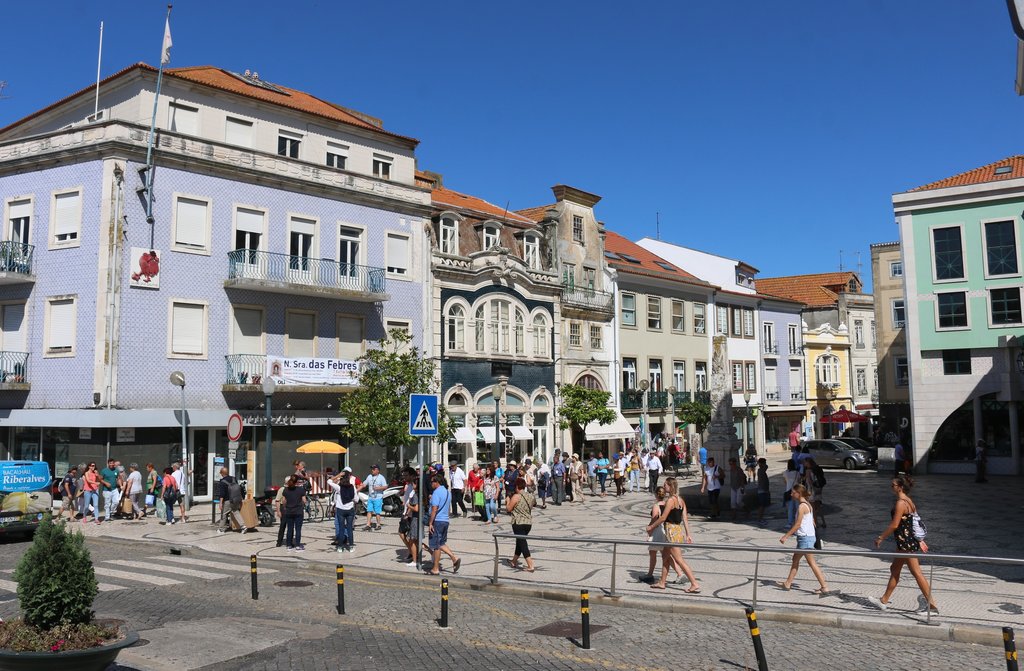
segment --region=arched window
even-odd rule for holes
[[[450,307],[448,315],[447,346],[448,350],[454,350],[463,351],[465,348],[465,312],[462,306],[458,305],[454,305]]]
[[[602,388],[600,381],[594,376],[589,374],[585,374],[579,378],[577,384],[588,389],[595,390],[601,390]]]
[[[532,324],[533,344],[533,354],[538,357],[548,358],[548,326],[546,317],[540,313],[534,316]]]
[[[510,302],[503,300],[493,300],[490,305],[491,315],[491,351],[498,353],[510,353]]]
[[[839,388],[841,379],[840,374],[840,362],[838,357],[830,353],[826,353],[818,357],[815,364],[817,381],[820,386],[828,388]]]
[[[467,403],[465,396],[459,393],[457,393],[452,395],[449,399],[447,403],[448,406],[465,406]]]
[[[454,217],[446,216],[441,218],[440,225],[440,252],[448,254],[459,254],[458,237],[458,222]]]
[[[514,346],[516,354],[524,354],[525,350],[525,332],[524,315],[522,310],[517,307],[515,311],[514,334]]]
[[[474,321],[475,343],[475,347],[476,351],[481,353],[485,351],[485,306],[481,305],[476,308]]]

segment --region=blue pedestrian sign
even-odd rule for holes
[[[438,408],[439,400],[437,395],[431,394],[411,394],[409,402],[409,434],[415,437],[434,436],[438,435]]]

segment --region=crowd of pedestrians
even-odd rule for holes
[[[184,491],[187,486],[187,478],[181,463],[175,462],[160,474],[152,463],[146,464],[146,475],[141,473],[138,463],[131,463],[126,467],[115,459],[109,459],[101,470],[95,462],[82,463],[69,469],[57,486],[62,504],[56,518],[61,519],[66,513],[69,520],[79,520],[83,523],[94,522],[98,524],[115,520],[141,520],[154,513],[168,525],[186,521]],[[175,505],[179,510],[179,519],[174,516]]]

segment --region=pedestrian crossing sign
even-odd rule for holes
[[[409,404],[409,434],[415,437],[426,436],[436,436],[438,432],[438,408],[439,400],[437,395],[429,394],[411,394]]]

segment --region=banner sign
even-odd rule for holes
[[[267,355],[267,371],[277,384],[288,385],[355,386],[359,384],[359,363],[355,361],[323,358],[281,357]]]
[[[51,477],[48,464],[44,462],[0,462],[0,491],[7,493],[14,492],[34,492],[41,489],[47,490],[51,482]]]

